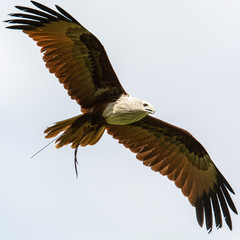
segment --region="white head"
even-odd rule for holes
[[[128,107],[128,111],[132,111],[141,112],[145,113],[146,115],[149,114],[154,114],[155,112],[155,110],[153,106],[148,102],[144,100],[130,96],[127,96],[129,97],[125,97],[129,100],[127,101],[126,102],[129,108]]]
[[[140,120],[146,116],[146,115],[155,113],[155,110],[153,106],[149,103],[143,100],[133,97],[125,95],[123,95],[115,102],[110,103],[106,108],[103,113],[103,117],[104,117],[107,123],[119,125],[123,125],[132,123]]]

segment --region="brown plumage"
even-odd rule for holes
[[[54,74],[64,86],[70,96],[81,106],[82,114],[72,118],[58,122],[45,130],[47,139],[61,134],[56,141],[58,148],[71,143],[75,150],[75,157],[79,146],[93,145],[98,142],[105,130],[122,144],[136,154],[136,157],[153,170],[169,177],[182,191],[196,209],[198,223],[202,227],[205,218],[206,227],[208,231],[212,231],[213,219],[214,214],[216,228],[222,227],[222,214],[229,228],[232,229],[232,225],[229,208],[237,215],[237,211],[228,192],[235,193],[232,188],[214,164],[207,152],[199,142],[190,134],[184,130],[147,115],[153,112],[153,108],[147,103],[129,96],[122,87],[113,69],[105,51],[99,40],[63,9],[56,5],[57,12],[39,3],[31,1],[40,10],[19,6],[15,7],[26,13],[15,13],[10,15],[18,19],[6,20],[13,25],[7,27],[13,29],[20,29],[35,41],[43,53],[43,58],[49,71]],[[136,118],[130,118],[127,112],[121,113],[127,108],[131,114],[141,114]],[[116,118],[123,114],[121,121]],[[133,109],[134,103],[139,106]]]
[[[177,187],[181,188],[184,195],[188,198],[190,202],[196,209],[197,219],[200,225],[203,226],[203,218],[205,213],[206,226],[209,231],[212,227],[212,207],[214,211],[216,223],[216,227],[221,227],[222,225],[220,206],[221,205],[224,217],[230,229],[232,229],[232,224],[227,205],[237,214],[237,211],[231,198],[228,193],[228,190],[234,194],[234,191],[226,180],[213,163],[208,154],[201,144],[186,131],[152,117],[148,116],[139,121],[126,126],[111,125],[107,126],[108,133],[133,152],[137,153],[136,157],[143,162],[144,165],[151,167],[152,170],[159,172],[163,175],[167,175],[170,180],[174,181]]]

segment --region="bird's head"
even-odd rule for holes
[[[131,101],[129,101],[129,105],[136,111],[140,112],[145,113],[144,115],[150,114],[154,114],[155,112],[155,110],[153,106],[148,102],[144,100],[138,98],[132,97],[131,96],[127,98]]]
[[[149,114],[154,114],[155,112],[155,108],[149,103],[145,101],[142,101],[142,106],[144,110],[145,111]]]
[[[130,124],[132,123],[140,120],[149,114],[154,114],[155,110],[153,106],[149,103],[144,100],[127,95],[123,94],[116,102],[112,102],[108,104],[103,113],[103,117],[104,117],[107,123],[115,125],[123,125]]]

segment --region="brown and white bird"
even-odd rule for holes
[[[46,138],[51,138],[60,134],[56,141],[56,148],[69,144],[75,149],[75,161],[78,147],[97,144],[105,130],[122,144],[136,154],[137,159],[141,160],[147,166],[163,175],[167,175],[170,180],[174,181],[177,187],[181,188],[182,192],[196,209],[198,224],[202,226],[205,218],[206,227],[209,233],[212,229],[214,216],[217,229],[222,227],[222,215],[231,230],[232,224],[229,208],[237,215],[237,210],[228,192],[234,193],[232,188],[217,168],[202,145],[187,131],[169,124],[151,116],[155,111],[151,104],[143,100],[128,95],[121,85],[113,69],[105,51],[99,40],[61,7],[56,6],[58,12],[51,9],[39,3],[31,1],[38,9],[19,6],[15,7],[23,12],[9,15],[17,18],[6,21],[11,24],[8,28],[21,30],[34,40],[41,49],[46,66],[59,80],[67,91],[70,97],[75,100],[81,107],[82,114],[69,119],[58,122],[45,130]]]

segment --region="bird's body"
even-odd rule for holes
[[[56,148],[69,144],[75,149],[75,157],[79,146],[93,145],[98,142],[105,130],[122,144],[136,154],[136,157],[153,170],[165,175],[177,185],[188,198],[190,202],[196,209],[198,223],[202,227],[205,218],[207,230],[211,231],[213,223],[213,213],[217,229],[222,226],[222,215],[231,230],[232,224],[229,208],[237,215],[237,211],[231,198],[229,192],[234,193],[232,188],[214,164],[204,147],[187,131],[169,124],[148,115],[155,112],[153,106],[145,101],[131,96],[125,92],[118,79],[105,52],[104,48],[97,38],[86,29],[75,19],[63,9],[56,5],[57,12],[39,3],[31,1],[38,9],[16,6],[20,10],[27,13],[15,13],[10,15],[18,18],[6,21],[13,24],[7,28],[22,30],[40,46],[43,53],[43,58],[49,71],[55,74],[73,100],[77,102],[81,107],[82,114],[75,117],[58,122],[45,130],[47,139],[61,134],[56,141]]]

